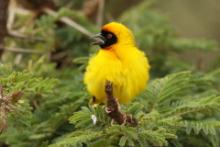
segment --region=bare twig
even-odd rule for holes
[[[93,34],[89,31],[87,29],[76,22],[67,17],[61,17],[59,20],[64,23],[74,28],[75,29],[88,37],[91,37],[92,35]],[[56,17],[59,15],[53,10],[48,8],[44,8],[43,10],[46,14]]]
[[[9,0],[0,0],[0,41],[2,41],[7,34],[7,26],[8,12]]]
[[[0,85],[0,99],[3,99],[3,87],[4,86]]]
[[[43,54],[47,52],[45,52],[39,51],[27,49],[17,48],[8,48],[6,47],[2,49],[0,47],[0,50],[3,50],[12,52],[25,53],[38,54]]]
[[[84,0],[82,10],[84,14],[88,19],[93,20],[97,15],[98,8],[99,4],[99,0]]]
[[[30,41],[32,42],[33,41],[39,41],[41,42],[46,41],[41,38],[37,37],[27,36],[16,31],[9,31],[8,34],[9,37],[12,37],[18,39]]]
[[[98,28],[99,27],[101,27],[103,23],[103,16],[104,12],[103,14],[105,4],[105,0],[97,0],[99,1],[99,5],[97,13],[97,19],[96,20]]]
[[[10,113],[13,109],[13,104],[15,104],[21,97],[23,95],[22,92],[19,91],[15,92],[8,96],[4,96],[3,91],[3,87],[4,86],[0,85],[0,133],[6,129],[7,127],[7,115],[9,111]]]
[[[111,82],[110,81],[106,81],[105,90],[105,91],[107,98],[107,104],[106,111],[109,116],[110,117],[116,122],[119,124],[128,124],[132,126],[137,126],[138,123],[136,119],[131,116],[133,115],[128,115],[122,112],[121,113],[120,106],[120,105],[117,99],[115,97],[114,99],[113,92],[113,86]]]
[[[9,0],[0,0],[0,49],[3,49],[4,47],[4,39],[7,35],[7,26],[8,12]],[[0,52],[0,59],[3,53],[3,50],[1,51]]]

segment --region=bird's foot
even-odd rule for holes
[[[108,115],[109,114],[113,112],[112,108],[106,107],[105,106],[105,111]]]

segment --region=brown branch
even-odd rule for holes
[[[7,26],[8,12],[9,0],[0,0],[0,41],[2,41],[7,34]]]
[[[101,27],[103,23],[104,8],[105,4],[105,0],[97,0],[99,1],[99,5],[97,13],[97,17],[96,22],[98,27]]]
[[[83,34],[88,37],[91,37],[92,35],[92,33],[84,27],[79,24],[76,22],[67,17],[63,17],[59,18],[59,20],[67,25],[72,27]],[[44,8],[43,10],[46,14],[56,17],[59,15],[53,10],[48,8]]]
[[[8,14],[9,0],[0,0],[0,49],[3,49],[4,47],[4,39],[6,36],[8,31],[7,30],[7,24]],[[3,54],[3,50],[0,50],[0,59],[2,55]]]
[[[24,53],[37,54],[45,54],[46,52],[39,51],[27,49],[17,48],[10,48],[4,47],[6,48],[0,48],[0,52],[2,50],[7,51],[20,53]]]
[[[125,113],[121,112],[120,107],[120,105],[117,99],[115,97],[114,99],[113,92],[113,85],[110,81],[106,81],[105,87],[105,91],[107,98],[107,102],[106,111],[109,116],[110,117],[116,122],[121,125],[122,124],[128,124],[132,126],[137,126],[138,123],[136,119],[131,116],[133,115],[129,115]]]
[[[0,100],[3,99],[3,88],[1,84],[0,87]]]
[[[19,91],[15,92],[8,96],[4,96],[3,90],[3,86],[1,84],[0,86],[0,133],[6,129],[7,127],[7,114],[12,111],[13,111],[13,105],[20,99],[23,94],[23,93]]]
[[[83,5],[82,10],[84,14],[89,20],[94,21],[94,17],[95,18],[97,17],[97,13],[99,5],[99,0],[85,0],[83,3]]]
[[[55,4],[53,0],[16,0],[17,3],[24,8],[31,11],[41,11],[41,8],[42,10],[45,6],[46,7],[50,8],[55,9]]]
[[[43,38],[37,37],[28,36],[20,33],[19,32],[10,30],[8,33],[8,36],[13,38],[18,39],[24,40],[32,42],[34,41],[45,42],[45,40]]]

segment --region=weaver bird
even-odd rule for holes
[[[102,103],[106,103],[107,97],[105,91],[105,87],[106,81],[110,81],[113,85],[113,96],[120,102],[118,103],[126,104],[133,100],[133,98],[143,90],[144,90],[149,79],[149,71],[150,67],[147,58],[143,52],[137,48],[135,42],[134,37],[131,31],[127,27],[120,23],[115,22],[111,22],[103,26],[100,33],[94,36],[93,39],[94,40],[93,44],[99,45],[101,48],[89,61],[84,77],[84,82],[86,85],[89,92],[93,97],[93,103],[98,104]]]

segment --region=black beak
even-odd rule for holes
[[[97,34],[91,37],[92,43],[94,45],[104,45],[106,40],[101,34],[100,32],[99,34]]]

